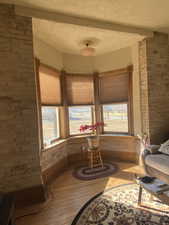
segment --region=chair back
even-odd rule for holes
[[[90,150],[95,150],[99,148],[100,142],[100,137],[98,136],[91,136],[87,137],[88,142],[88,146]]]

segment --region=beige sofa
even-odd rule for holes
[[[142,154],[142,158],[144,169],[147,175],[158,178],[159,179],[169,184],[169,155],[165,154],[162,153],[157,150],[161,147],[158,145],[152,145],[145,149]]]

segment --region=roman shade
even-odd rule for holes
[[[93,75],[85,75],[77,74],[73,75],[71,74],[67,74],[66,77],[66,89],[67,99],[67,103],[69,106],[78,105],[90,105],[94,104],[94,88],[93,79]]]
[[[120,71],[115,73],[112,71],[113,72],[109,72],[100,74],[99,79],[99,83],[100,91],[99,96],[100,94],[100,102],[103,104],[115,103],[122,102],[127,102],[129,97],[129,72],[127,71]]]
[[[45,105],[61,105],[61,91],[60,78],[60,74],[54,69],[48,67],[44,65],[40,64],[39,69],[39,77],[40,87],[41,99],[41,103]]]

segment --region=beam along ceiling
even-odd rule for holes
[[[57,12],[68,14],[75,16],[83,17],[102,20],[112,22],[128,25],[169,33],[169,18],[168,14],[169,10],[169,0],[144,0],[140,1],[132,0],[106,0],[102,1],[98,0],[50,0],[46,1],[42,0],[0,0],[0,2],[10,3],[14,3],[21,6],[39,9],[43,9],[48,11]],[[139,36],[135,34],[132,34],[108,31],[94,28],[89,28],[66,24],[56,23],[50,21],[46,21],[38,19],[34,19],[34,26],[35,36],[55,47],[61,51],[75,54],[79,54],[79,43],[82,39],[91,38],[89,37],[98,39],[98,43],[96,48],[97,54],[101,54],[112,51],[116,49],[131,45],[135,41],[139,40]]]

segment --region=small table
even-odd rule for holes
[[[154,179],[151,183],[147,183],[143,182],[140,178],[140,180],[138,179],[136,180],[138,185],[139,185],[139,189],[138,202],[138,206],[141,206],[142,192],[143,188],[144,189],[150,193],[151,195],[151,201],[153,196],[154,196],[161,200],[164,203],[168,205],[169,205],[169,185],[164,183],[164,182],[156,178],[157,179]]]

